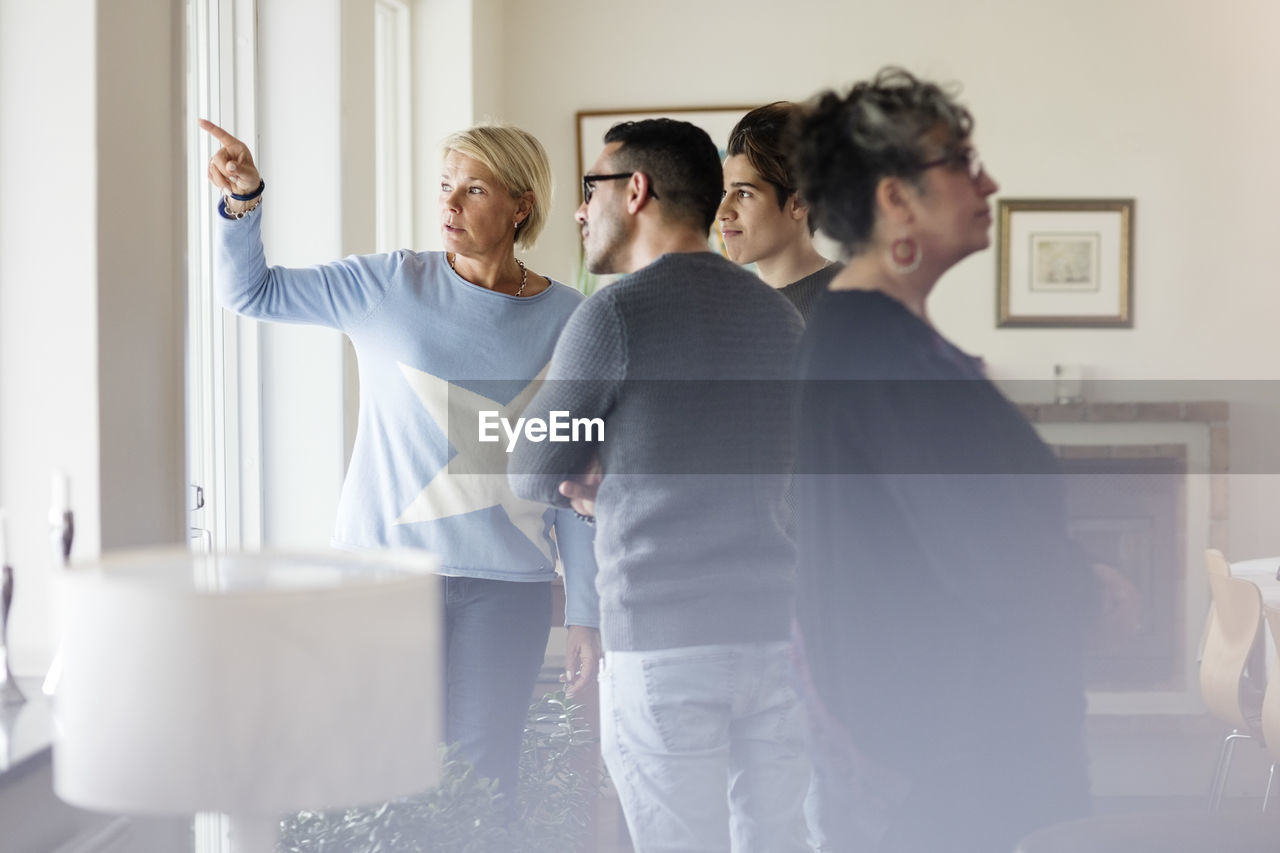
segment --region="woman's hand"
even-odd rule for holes
[[[209,133],[220,143],[221,147],[209,160],[208,175],[212,184],[220,190],[234,194],[247,195],[257,190],[262,180],[254,162],[249,147],[220,127],[202,118],[199,122],[199,127]]]
[[[1108,564],[1097,562],[1092,564],[1093,573],[1101,588],[1103,608],[1098,628],[1106,642],[1133,637],[1141,628],[1141,609],[1140,596],[1136,586],[1117,570]]]
[[[570,625],[567,629],[565,664],[565,672],[561,680],[566,686],[566,692],[571,698],[594,681],[603,652],[598,629],[584,626]]]

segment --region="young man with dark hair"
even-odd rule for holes
[[[787,126],[798,106],[789,102],[776,102],[748,112],[732,130],[724,167],[723,199],[715,216],[730,259],[740,264],[754,264],[761,279],[787,296],[806,320],[816,300],[841,268],[821,255],[814,246],[808,206],[798,194],[787,155]]]
[[[604,659],[600,679],[603,751],[637,850],[790,852],[806,851],[802,803],[809,779],[801,706],[791,682],[789,638],[795,549],[783,529],[784,497],[793,451],[793,386],[788,380],[802,324],[797,312],[774,290],[706,246],[722,180],[717,148],[703,131],[685,122],[652,120],[615,126],[605,137],[607,145],[583,181],[584,199],[576,214],[590,271],[626,274],[585,301],[565,325],[544,384],[524,413],[543,420],[557,413],[603,420],[603,437],[591,442],[520,441],[509,464],[513,489],[521,497],[566,507],[597,520],[596,546]]]

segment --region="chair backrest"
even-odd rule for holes
[[[1210,576],[1217,575],[1227,577],[1232,575],[1230,564],[1222,551],[1215,549],[1207,549],[1205,553],[1206,563],[1207,569]]]
[[[1200,669],[1200,685],[1203,700],[1211,713],[1234,727],[1260,736],[1256,720],[1262,696],[1246,689],[1245,672],[1251,654],[1263,630],[1262,601],[1259,588],[1250,581],[1211,573],[1210,582],[1214,613],[1205,640]]]
[[[1230,564],[1222,551],[1215,549],[1206,549],[1205,554],[1206,569],[1209,576],[1231,576],[1231,569]],[[1211,598],[1202,633],[1198,647],[1199,651],[1197,661],[1202,660],[1205,647],[1210,633],[1213,627],[1214,615],[1213,603]]]
[[[1268,673],[1267,684],[1261,712],[1261,723],[1263,734],[1273,761],[1280,762],[1280,673],[1274,670]],[[1280,662],[1280,605],[1267,605],[1265,609],[1265,619],[1269,630],[1270,640],[1276,653],[1276,660]]]

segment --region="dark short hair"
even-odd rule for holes
[[[928,136],[941,131],[944,149],[960,150],[974,127],[972,116],[950,93],[935,83],[920,80],[902,68],[886,67],[871,80],[857,83],[844,97],[830,90],[821,93],[796,115],[788,130],[792,165],[800,193],[806,200],[817,227],[853,254],[869,241],[875,221],[877,186],[884,177],[918,178],[930,153]]]
[[[692,123],[665,118],[617,123],[603,137],[606,144],[617,142],[622,144],[615,155],[614,169],[641,171],[648,176],[664,210],[671,216],[707,231],[712,227],[723,189],[723,176],[718,149],[707,133]]]
[[[741,118],[731,132],[727,148],[728,156],[744,155],[754,170],[776,191],[779,208],[783,208],[787,200],[797,190],[785,145],[785,132],[790,120],[799,108],[791,102],[779,101],[752,110]]]
[[[779,209],[785,208],[787,200],[794,194],[799,194],[791,163],[788,146],[791,140],[787,132],[790,123],[800,111],[800,106],[788,101],[778,101],[750,111],[737,123],[730,135],[727,151],[728,156],[744,155],[752,167],[775,192]],[[811,216],[808,221],[811,234],[817,226]]]

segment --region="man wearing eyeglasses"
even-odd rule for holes
[[[604,662],[600,674],[602,750],[621,800],[636,850],[783,852],[806,850],[802,803],[809,777],[800,704],[791,686],[789,634],[794,547],[783,529],[783,499],[794,449],[790,367],[803,324],[786,297],[708,248],[708,236],[723,189],[718,149],[703,131],[685,122],[659,119],[616,125],[605,135],[605,148],[583,181],[583,201],[576,214],[590,272],[626,274],[585,301],[566,323],[544,383],[525,414],[546,419],[555,411],[604,420],[603,439],[591,442],[520,442],[509,464],[512,486],[521,497],[567,507],[595,521]]]

